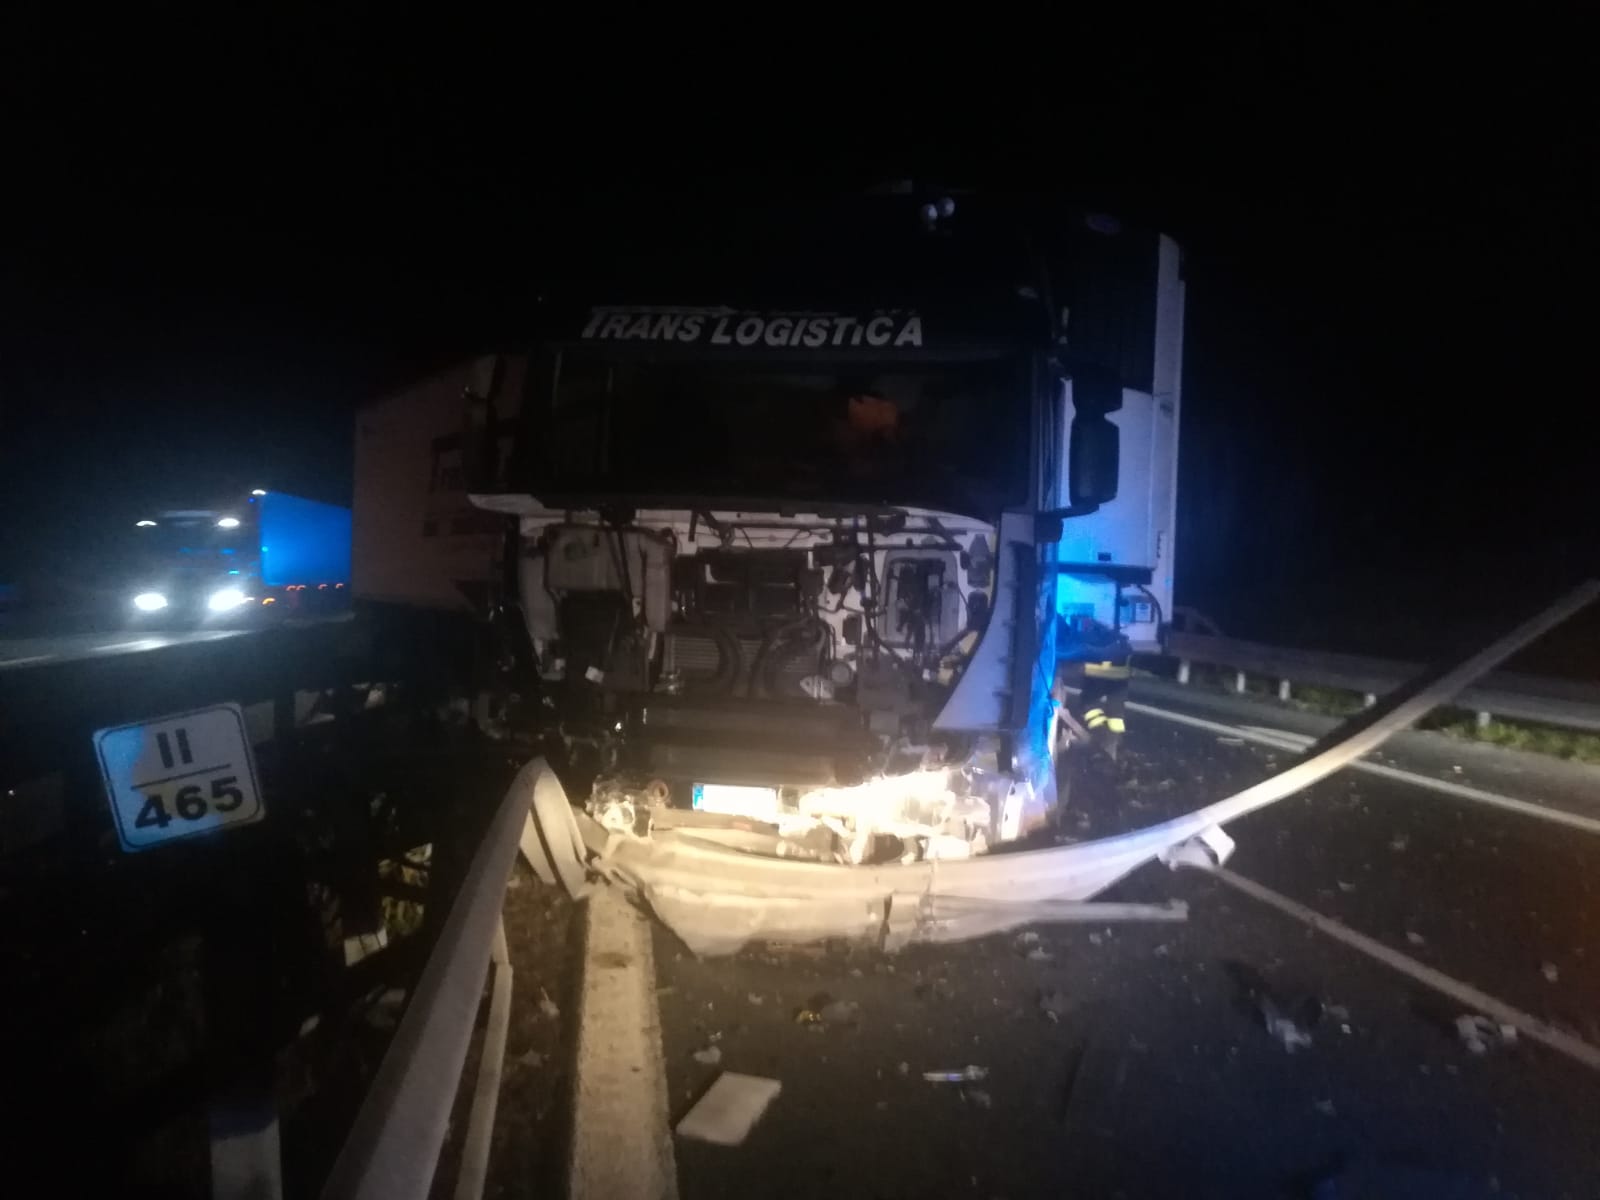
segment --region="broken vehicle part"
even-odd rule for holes
[[[1299,792],[1376,747],[1546,631],[1595,600],[1600,584],[1589,582],[1453,668],[1423,677],[1312,746],[1297,764],[1230,797],[1147,828],[1079,844],[951,861],[929,858],[918,861],[854,865],[793,860],[731,850],[686,829],[654,830],[647,838],[616,831],[554,799],[562,787],[548,768],[535,774],[532,823],[521,842],[537,873],[548,882],[559,878],[575,897],[586,892],[590,872],[634,890],[695,954],[730,954],[752,940],[803,942],[838,936],[876,942],[891,950],[915,941],[944,942],[970,939],[1049,919],[1062,902],[1085,902],[1147,862],[1158,860],[1173,866],[1220,865],[1233,845],[1221,826]]]

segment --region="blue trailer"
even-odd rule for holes
[[[126,599],[127,611],[136,622],[231,623],[250,615],[306,614],[333,611],[349,603],[351,510],[288,494],[257,489],[237,504],[158,511],[134,522],[134,566]]]

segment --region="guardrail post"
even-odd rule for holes
[[[1279,679],[1277,695],[1280,701],[1285,702],[1291,700],[1291,682],[1287,679]]]
[[[1491,724],[1492,718],[1492,713],[1485,711],[1478,711],[1475,715],[1475,724],[1477,729],[1481,730],[1485,729]]]
[[[1236,672],[1234,691],[1238,694],[1244,694],[1247,689],[1247,682],[1246,673],[1241,669]]]
[[[1187,685],[1190,681],[1190,673],[1191,665],[1189,660],[1185,659],[1180,659],[1178,664],[1177,681],[1180,685]]]

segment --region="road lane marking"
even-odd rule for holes
[[[649,922],[617,888],[607,887],[595,891],[586,902],[585,945],[578,1031],[572,1140],[569,1154],[568,1193],[574,1200],[609,1200],[613,1197],[676,1200],[678,1193],[675,1157],[668,1124],[668,1099]]]
[[[157,638],[145,638],[90,647],[87,652],[94,653],[130,649],[148,650],[162,647],[170,643],[165,639]]]
[[[24,665],[30,663],[49,661],[55,655],[45,654],[14,658],[0,659],[0,667],[10,667]]]
[[[1388,779],[1436,791],[1446,795],[1595,834],[1600,834],[1600,819],[1488,791],[1452,781],[1415,773],[1364,759],[1348,764],[1350,768]],[[1128,710],[1224,736],[1240,738],[1287,752],[1302,752],[1313,743],[1308,736],[1279,731],[1268,732],[1257,727],[1230,725],[1130,701],[1126,705]]]
[[[1560,1030],[1546,1022],[1420,962],[1233,871],[1216,866],[1207,872],[1229,887],[1323,933],[1461,1004],[1464,1009],[1512,1026],[1523,1035],[1600,1072],[1600,1048]]]

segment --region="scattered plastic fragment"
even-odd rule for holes
[[[1548,962],[1542,963],[1541,973],[1548,982],[1553,983],[1558,982],[1560,977],[1559,969],[1554,963]]]
[[[1064,992],[1058,989],[1040,989],[1037,1000],[1039,1009],[1054,1023],[1071,1011],[1072,1003],[1070,997]]]
[[[1405,936],[1409,943],[1416,946],[1420,946],[1425,944],[1425,938],[1420,934],[1414,931],[1407,931]]]
[[[993,1104],[992,1096],[986,1091],[979,1089],[968,1089],[963,1093],[964,1097],[980,1108],[987,1110],[992,1108]]]
[[[764,996],[756,993],[747,993],[747,1002],[754,1006],[761,1006],[764,1002]]]
[[[692,1055],[695,1061],[703,1065],[712,1066],[720,1065],[722,1054],[719,1046],[713,1044],[696,1051]]]
[[[795,1013],[794,1019],[797,1024],[810,1025],[820,1027],[824,1025],[852,1025],[858,1023],[860,1018],[860,1007],[857,1002],[849,1000],[836,1000],[826,993],[818,993],[810,998],[805,1005]]]
[[[857,1002],[850,1000],[838,1000],[825,1005],[820,1012],[820,1018],[825,1024],[850,1025],[858,1023],[860,1016],[860,1007]]]
[[[1029,961],[1042,962],[1053,961],[1054,955],[1041,947],[1035,947],[1027,953],[1026,957]]]
[[[955,1070],[923,1072],[923,1077],[926,1081],[934,1083],[959,1083],[980,1081],[988,1077],[988,1068],[975,1065],[969,1065],[963,1069]]]
[[[781,1083],[777,1080],[729,1072],[720,1076],[677,1126],[678,1136],[725,1146],[740,1146],[770,1104],[781,1093]]]
[[[541,987],[539,991],[539,999],[538,1003],[541,1014],[547,1019],[554,1020],[560,1018],[560,1009],[549,997],[545,989]]]
[[[1483,1055],[1496,1046],[1514,1046],[1517,1041],[1517,1029],[1511,1024],[1498,1024],[1486,1016],[1474,1014],[1464,1014],[1456,1019],[1455,1023],[1458,1034],[1466,1048],[1474,1055]]]
[[[1313,1044],[1311,1035],[1291,1018],[1280,1015],[1267,1016],[1265,1023],[1268,1032],[1283,1044],[1286,1052],[1293,1054],[1299,1049],[1308,1047]]]
[[[395,987],[383,991],[370,1006],[366,1013],[367,1022],[374,1027],[380,1029],[394,1028],[398,1023],[401,1010],[405,1004],[406,992],[404,988]]]
[[[1392,838],[1389,844],[1390,851],[1403,852],[1408,848],[1409,842],[1408,835],[1400,834]]]

